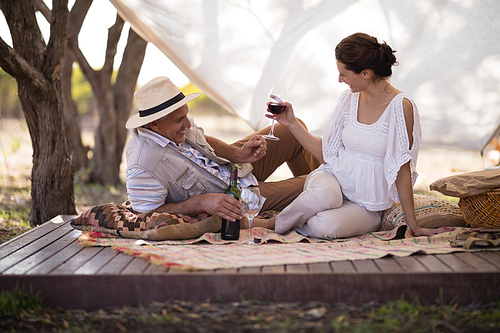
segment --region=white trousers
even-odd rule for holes
[[[353,202],[343,197],[339,183],[334,176],[327,172],[322,170],[314,170],[308,176],[305,183],[303,192],[276,217],[275,230],[278,234],[283,234],[294,228],[298,232],[308,237],[331,239],[351,237],[360,235],[377,230],[381,222],[381,213],[369,211]]]

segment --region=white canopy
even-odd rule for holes
[[[500,1],[450,0],[395,1],[387,0],[364,0],[354,1],[332,0],[110,0],[124,19],[145,39],[154,44],[200,89],[227,109],[238,114],[257,130],[270,122],[264,116],[266,98],[272,84],[287,85],[290,89],[290,98],[297,116],[303,119],[310,130],[318,135],[322,134],[324,124],[331,114],[341,93],[348,86],[339,83],[334,53],[335,46],[345,37],[355,32],[365,32],[387,42],[395,50],[400,65],[394,68],[391,83],[414,99],[420,111],[425,146],[482,151],[500,127]]]

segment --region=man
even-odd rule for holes
[[[127,190],[133,209],[139,212],[153,211],[170,212],[192,216],[204,213],[219,216],[230,221],[242,218],[238,201],[223,193],[229,184],[230,168],[233,163],[239,165],[238,182],[241,186],[257,185],[262,195],[268,199],[261,211],[272,210],[281,210],[292,201],[302,190],[305,179],[308,173],[319,166],[319,162],[300,145],[286,127],[279,125],[275,126],[275,134],[280,137],[280,141],[267,143],[260,133],[269,133],[269,127],[230,145],[213,137],[204,135],[203,129],[195,125],[192,117],[188,116],[189,109],[187,103],[202,95],[197,93],[186,96],[167,78],[159,77],[149,82],[135,92],[134,97],[139,111],[127,121],[126,128],[135,130],[126,148],[127,168]],[[288,164],[295,177],[277,182],[264,182],[284,161]]]

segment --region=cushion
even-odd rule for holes
[[[500,168],[496,169],[472,172],[442,178],[430,184],[430,189],[437,191],[445,195],[456,197],[466,197],[492,191],[492,190],[500,188]]]
[[[457,226],[462,227],[466,226],[461,210],[457,204],[444,199],[431,196],[421,195],[414,195],[414,202],[417,221],[417,225],[424,228],[436,228],[450,226],[450,227]],[[387,231],[402,225],[406,225],[406,219],[402,207],[400,203],[395,203],[394,205],[383,213],[381,227],[380,225],[379,231]]]
[[[150,240],[176,240],[196,238],[201,236],[206,232],[216,232],[220,230],[221,226],[221,218],[216,216],[194,219],[187,219],[178,214],[153,212],[143,213],[135,213],[128,202],[124,204],[108,203],[96,206],[79,215],[69,222],[73,228],[84,231],[95,231],[120,236],[126,238],[132,238]]]

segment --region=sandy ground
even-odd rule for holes
[[[479,152],[430,148],[422,148],[420,152],[417,169],[420,176],[415,186],[416,190],[428,191],[430,183],[440,178],[451,175],[466,172],[480,170],[494,165],[493,161],[481,156]],[[32,160],[31,140],[25,122],[11,119],[0,119],[0,178],[5,179],[9,176],[21,180],[28,180],[31,172]],[[212,117],[204,117],[196,116],[196,123],[204,127],[206,134],[214,136],[230,143],[252,132],[252,128],[240,118],[232,116]],[[291,173],[285,164],[277,170],[271,177],[272,181],[290,177]],[[83,139],[86,144],[93,145],[93,136],[91,132],[84,132]],[[126,165],[122,162],[122,178],[123,180]]]

